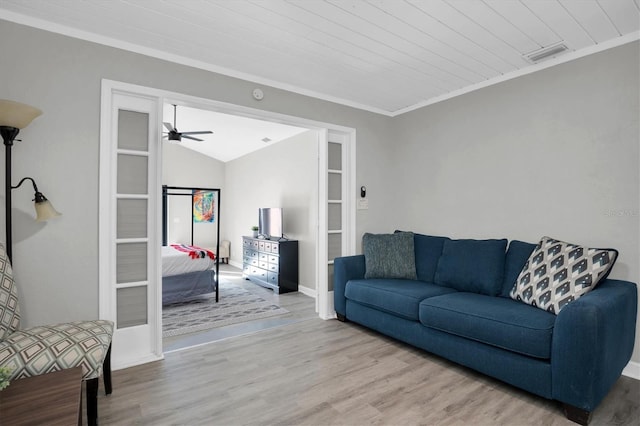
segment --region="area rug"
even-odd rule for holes
[[[285,309],[256,295],[245,289],[230,282],[220,280],[219,302],[215,303],[215,294],[205,295],[188,301],[171,304],[163,307],[163,337],[176,336],[210,329],[243,322],[285,314],[289,312]]]

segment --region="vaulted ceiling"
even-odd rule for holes
[[[638,39],[640,26],[639,0],[265,0],[56,0],[1,0],[0,7],[1,18],[197,67],[391,116],[563,62]],[[534,64],[526,55],[565,45],[567,50]]]

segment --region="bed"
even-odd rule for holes
[[[215,268],[216,264],[215,255],[212,251],[193,246],[179,245],[162,246],[162,305],[183,301],[195,296],[214,292],[216,291]]]

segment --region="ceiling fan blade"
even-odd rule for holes
[[[213,134],[213,132],[211,131],[188,131],[186,132],[181,132],[182,135],[199,134]]]
[[[174,127],[169,123],[167,122],[162,123],[164,124],[165,128],[171,132],[171,131],[175,131]]]
[[[181,137],[184,139],[189,139],[197,141],[204,141],[201,139],[197,138],[186,135],[183,133]]]

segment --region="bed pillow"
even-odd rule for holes
[[[365,278],[388,278],[409,279],[413,280],[417,279],[415,263],[414,242],[414,235],[410,232],[398,232],[393,234],[377,234],[365,233],[363,237],[363,248],[365,260]]]
[[[599,282],[606,278],[617,259],[618,253],[616,249],[602,249],[588,248],[547,237],[543,237],[529,257],[518,277],[515,285],[510,294],[511,298],[553,313],[558,314],[562,308],[595,288]]]

